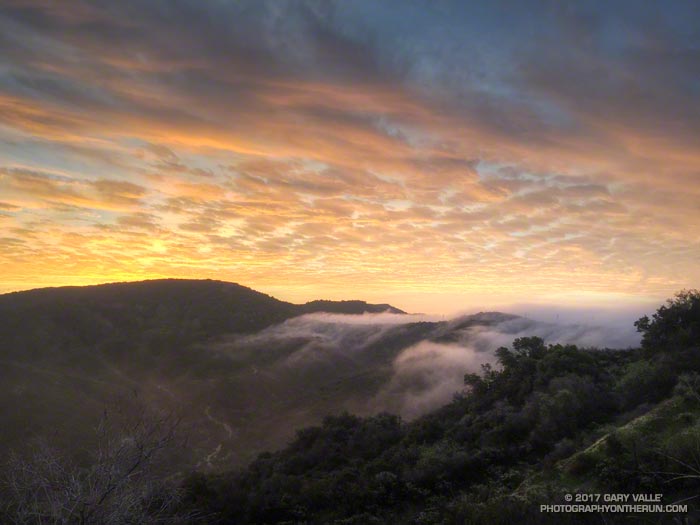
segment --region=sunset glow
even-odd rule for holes
[[[505,303],[610,304],[657,303],[683,288],[700,286],[700,10],[697,3],[647,6],[637,3],[552,3],[380,2],[47,2],[40,0],[11,0],[0,12],[0,293],[46,286],[75,285],[165,277],[217,279],[236,282],[296,303],[321,298],[389,302],[412,311],[443,313]]]

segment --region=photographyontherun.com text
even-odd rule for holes
[[[564,494],[564,500],[568,503],[560,504],[540,504],[540,512],[547,513],[668,513],[686,513],[688,509],[687,504],[662,504],[663,494],[611,494],[589,493]]]

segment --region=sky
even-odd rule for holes
[[[167,277],[218,279],[237,282],[290,301],[355,298],[393,303],[406,310],[442,314],[509,303],[614,307],[659,303],[680,289],[700,287],[700,3],[692,1],[544,2],[382,1],[97,1],[3,0],[0,4],[0,293],[46,286],[77,285]]]

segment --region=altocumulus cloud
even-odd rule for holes
[[[222,277],[256,286],[286,288],[308,300],[328,289],[339,297],[361,285],[370,292],[420,290],[428,282],[435,292],[507,293],[520,300],[545,291],[607,293],[660,298],[697,282],[700,245],[699,129],[697,3],[677,1],[658,5],[592,2],[574,6],[543,2],[507,6],[443,2],[136,2],[73,2],[59,7],[49,2],[13,0],[0,9],[0,117],[2,224],[23,247],[0,252],[5,289],[157,276]],[[436,303],[433,307],[447,312],[461,306]]]

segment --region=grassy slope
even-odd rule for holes
[[[618,519],[640,523],[676,523],[673,519],[688,518],[693,523],[700,518],[697,490],[678,483],[678,477],[690,475],[694,479],[700,478],[700,425],[700,403],[675,396],[661,402],[626,422],[628,415],[620,415],[621,422],[607,424],[596,429],[594,436],[601,435],[590,444],[549,468],[535,471],[513,492],[512,496],[529,502],[552,503],[565,503],[563,496],[567,494],[600,494],[602,499],[607,494],[663,494],[663,504],[688,503],[690,511],[687,515],[640,514]],[[649,486],[624,486],[624,473],[634,468],[648,471]],[[651,465],[657,462],[665,467],[658,469]],[[614,522],[615,516],[608,516],[608,523]]]

